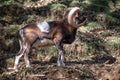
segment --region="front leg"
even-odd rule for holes
[[[62,47],[61,42],[63,40],[54,40],[55,42],[56,47],[59,53],[58,59],[57,62],[58,66],[65,66],[65,64],[63,60],[64,58],[63,54],[64,55],[63,45]]]
[[[56,45],[60,48],[58,48],[59,54],[57,62],[58,66],[65,66],[65,64],[63,60],[64,60],[64,49],[63,51],[62,46],[58,45]]]

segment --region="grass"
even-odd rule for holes
[[[120,26],[116,26],[115,29],[119,31],[120,31]]]
[[[85,32],[83,33],[94,31],[96,29],[104,28],[103,27],[100,23],[96,22],[89,22],[87,26],[83,26],[78,29],[78,31]]]
[[[13,65],[14,59],[15,58],[8,58],[7,60],[6,58],[6,63],[11,64]]]
[[[109,46],[113,46],[113,47],[117,45],[120,45],[120,38],[116,37],[107,37],[109,38],[105,40],[105,44]]]
[[[51,47],[47,47],[38,49],[35,50],[35,54],[37,58],[37,60],[38,60],[41,61],[39,60],[44,61],[49,61],[52,57],[53,56],[57,56],[58,52],[56,48],[57,47],[49,46]]]
[[[1,0],[0,2],[6,4],[10,4],[16,2],[13,0]]]
[[[111,35],[110,31],[102,31],[98,33],[104,37],[111,36]]]
[[[75,7],[78,6],[79,7],[80,6],[80,2],[77,0],[73,0],[70,4],[71,7]]]
[[[97,28],[101,28],[102,26],[100,23],[96,22],[92,22],[88,23],[88,25],[86,27],[88,31],[89,29],[89,31],[94,29]]]
[[[20,26],[18,25],[10,25],[8,29],[7,28],[7,33],[10,33],[12,35],[16,35],[16,33],[17,33]]]
[[[68,7],[66,5],[59,3],[53,3],[50,8],[51,14],[51,16],[55,19],[63,17],[62,16],[62,15],[66,9]]]
[[[55,3],[51,5],[51,8],[58,9],[62,8],[66,8],[67,7],[63,4],[57,3]]]
[[[120,55],[120,38],[116,37],[109,37],[105,39],[104,44],[107,49],[108,51],[109,49],[109,53],[111,53],[113,55]]]

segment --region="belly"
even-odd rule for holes
[[[46,39],[42,39],[44,40],[37,40],[33,45],[33,47],[42,47],[53,46],[54,44],[52,40]]]

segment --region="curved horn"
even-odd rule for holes
[[[72,8],[68,8],[64,13],[63,15],[63,19],[67,19],[68,17],[68,15],[70,11]]]
[[[83,24],[76,24],[73,19],[74,19],[74,18],[77,12],[78,14],[80,12],[80,8],[79,7],[75,7],[71,9],[68,15],[68,23],[74,27],[77,28],[81,26]]]

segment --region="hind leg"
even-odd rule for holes
[[[24,54],[24,58],[26,66],[27,67],[31,67],[30,62],[28,56],[29,51],[30,53],[30,46],[31,45],[27,44],[27,48],[25,53]]]
[[[14,70],[17,71],[18,71],[18,66],[20,58],[23,56],[27,48],[27,47],[25,43],[23,44],[22,45],[21,41],[19,41],[20,43],[20,50],[15,58],[14,66]]]

